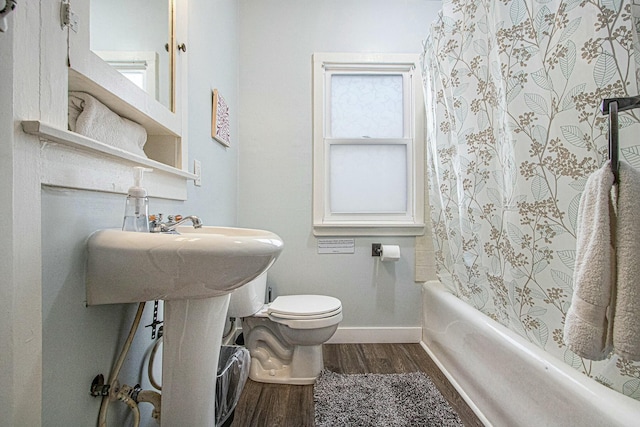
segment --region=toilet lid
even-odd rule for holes
[[[288,296],[279,296],[269,305],[268,314],[282,318],[293,318],[308,317],[313,318],[326,317],[334,315],[341,311],[341,303],[339,299],[333,297],[320,295],[290,295]]]

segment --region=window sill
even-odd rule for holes
[[[315,224],[313,228],[313,234],[316,236],[419,236],[424,234],[425,230],[425,224],[335,224]]]

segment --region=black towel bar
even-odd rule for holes
[[[629,97],[610,98],[606,98],[602,100],[601,109],[602,114],[606,115],[609,114],[610,109],[609,107],[612,102],[616,102],[618,105],[618,112],[624,111],[640,107],[640,94],[639,96]]]
[[[617,101],[614,100],[609,102],[607,111],[609,116],[609,158],[611,162],[612,171],[614,176],[614,184],[618,183],[618,176],[619,162],[618,158],[619,148],[618,121],[618,114],[619,110]]]
[[[611,161],[612,169],[614,176],[614,183],[618,183],[619,173],[619,137],[618,114],[619,112],[636,108],[640,108],[640,95],[638,96],[629,97],[609,98],[603,99],[601,106],[601,112],[605,115],[609,115],[609,158]]]

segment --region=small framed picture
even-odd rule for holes
[[[230,145],[230,132],[229,109],[224,99],[219,93],[217,89],[214,88],[212,98],[212,127],[211,134],[214,139],[228,148]]]

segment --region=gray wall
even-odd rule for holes
[[[241,125],[239,217],[240,225],[270,229],[279,234],[285,241],[284,252],[270,271],[270,283],[278,294],[299,293],[321,293],[337,297],[342,300],[344,317],[341,327],[415,327],[420,325],[420,288],[414,282],[414,238],[356,238],[356,254],[343,255],[317,255],[317,240],[312,233],[312,99],[312,53],[317,52],[376,52],[417,53],[421,51],[421,42],[440,7],[440,1],[416,0],[391,1],[381,0],[336,0],[316,1],[284,0],[240,0],[240,119]],[[371,257],[371,242],[400,244],[403,258],[397,263],[376,265],[375,259]]]

